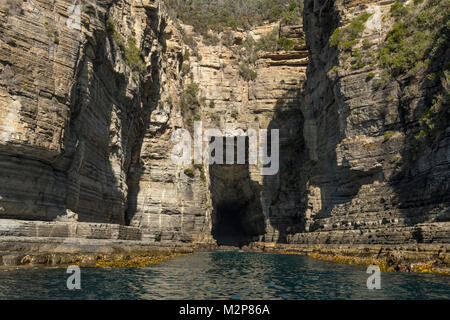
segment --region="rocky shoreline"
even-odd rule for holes
[[[311,233],[301,239],[305,242],[285,244],[273,242],[253,242],[242,247],[218,246],[214,241],[199,241],[195,243],[170,240],[157,242],[143,238],[138,228],[111,224],[71,222],[48,222],[11,220],[3,219],[0,223],[0,268],[19,267],[66,267],[71,264],[83,267],[143,267],[180,256],[200,251],[225,250],[240,250],[247,251],[305,255],[313,258],[340,263],[363,265],[377,264],[384,272],[426,272],[450,274],[450,244],[445,242],[447,237],[436,238],[439,232],[427,232],[429,228],[423,227],[423,243],[416,243],[412,240],[403,244],[390,243],[379,243],[376,236],[371,238],[373,243],[360,243],[350,237],[345,238],[340,234],[320,232]],[[394,240],[403,239],[408,232],[399,228],[398,235]],[[334,243],[338,239],[346,239],[346,243]],[[443,239],[443,242],[433,243],[435,239]],[[442,231],[447,227],[443,224]]]
[[[59,253],[34,253],[24,254],[22,253],[0,254],[0,268],[23,267],[48,267],[65,268],[69,266],[74,265],[81,267],[104,268],[140,268],[189,254],[188,252],[181,252],[169,251],[165,252],[155,251],[154,252],[106,254],[84,253],[75,254]]]
[[[422,244],[388,245],[360,244],[356,245],[348,244],[286,244],[255,242],[241,248],[243,252],[259,252],[285,254],[293,254],[307,256],[312,258],[336,263],[367,266],[375,264],[379,266],[382,272],[407,272],[443,274],[450,275],[450,244]],[[201,250],[237,250],[240,248],[225,246],[200,246]]]
[[[367,266],[375,264],[379,266],[382,272],[422,272],[444,274],[450,275],[450,244],[428,244],[386,245],[338,245],[328,244],[302,245],[254,243],[249,246],[242,249],[245,251],[254,251],[304,255],[316,259],[338,263],[360,265]]]
[[[160,245],[144,241],[88,239],[60,238],[42,238],[36,237],[30,238],[0,237],[0,268],[21,267],[66,267],[70,265],[77,265],[83,267],[104,267],[108,268],[125,267],[145,267],[149,265],[200,251],[229,250],[237,250],[239,247],[232,247],[218,246],[214,244],[182,244]],[[255,242],[241,248],[244,252],[259,252],[302,255],[317,259],[338,263],[368,266],[376,263],[383,272],[424,272],[450,275],[450,244],[366,245],[319,244],[309,245],[268,243]]]
[[[172,259],[177,257],[195,252],[192,246],[175,245],[159,246],[143,241],[120,240],[93,239],[30,237],[26,238],[10,237],[0,237],[0,268],[21,267],[66,267],[70,265],[77,265],[81,267],[145,267],[152,264]]]

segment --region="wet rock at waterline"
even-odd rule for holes
[[[218,33],[219,43],[212,43],[193,31],[191,27],[171,18],[161,1],[87,1],[77,21],[68,10],[69,2],[60,0],[50,3],[36,0],[16,4],[0,13],[0,235],[29,243],[33,249],[43,245],[42,238],[79,239],[119,239],[163,246],[218,245],[240,247],[254,243],[319,244],[448,244],[450,240],[449,216],[450,138],[448,107],[438,105],[446,99],[448,49],[436,48],[428,61],[416,61],[416,75],[400,70],[389,73],[389,63],[379,57],[398,16],[391,12],[392,1],[382,2],[304,1],[303,20],[297,24],[269,23],[243,31],[231,31],[233,40],[226,45],[227,32]],[[196,163],[181,165],[171,162],[175,131],[181,127],[192,133],[194,121],[201,121],[204,129],[215,128],[235,138],[253,129],[279,130],[279,169],[275,175],[261,175],[261,164],[208,165]],[[275,49],[258,51],[250,70],[243,65],[242,47],[251,36],[256,42],[273,31],[279,42]],[[419,8],[409,10],[411,22]],[[21,250],[14,246],[3,250]]]

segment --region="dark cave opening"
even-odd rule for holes
[[[231,246],[235,246],[240,247],[248,243],[252,236],[247,231],[244,224],[243,217],[245,214],[248,206],[237,203],[225,203],[216,207],[215,210],[216,219],[212,234],[218,245]]]
[[[214,164],[209,166],[210,180],[210,188],[213,208],[212,215],[212,235],[219,246],[226,246],[241,247],[247,245],[253,241],[257,241],[259,237],[265,233],[265,220],[260,201],[261,187],[259,183],[251,179],[250,171],[250,167],[248,163],[248,138],[245,142],[246,147],[245,164],[238,164],[235,157],[235,164]],[[237,136],[233,142],[227,142],[233,144],[236,152]]]

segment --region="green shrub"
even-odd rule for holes
[[[53,38],[54,41],[57,37],[58,39],[59,34],[55,27],[53,23],[51,25],[47,20],[44,24],[45,29],[46,28],[48,38]],[[58,41],[59,43],[59,38]]]
[[[363,57],[359,54],[358,54],[355,59],[352,60],[351,64],[351,68],[354,69],[359,69],[364,67],[365,65],[365,63],[363,61]]]
[[[194,164],[194,168],[198,170],[200,173],[200,177],[203,182],[207,181],[206,180],[205,170],[204,169],[203,164]]]
[[[185,49],[183,56],[183,60],[185,61],[189,61],[191,54],[189,49]]]
[[[216,122],[220,121],[220,116],[218,114],[214,113],[209,113],[208,115],[210,119]]]
[[[394,25],[387,35],[378,55],[379,62],[385,68],[390,79],[402,79],[404,91],[403,97],[410,100],[420,96],[421,81],[432,81],[435,89],[426,91],[430,93],[426,99],[430,106],[419,120],[422,129],[415,137],[419,144],[429,144],[447,127],[450,120],[447,111],[450,100],[449,96],[450,86],[450,65],[445,62],[448,47],[450,31],[450,5],[447,1],[425,0],[423,1],[415,1],[411,4],[405,4],[397,0],[391,7],[390,13],[394,21]]]
[[[431,81],[433,81],[436,77],[436,73],[431,73],[427,75],[427,79]]]
[[[124,39],[123,38],[117,31],[114,20],[110,17],[106,20],[106,30],[109,35],[112,36],[113,40],[116,42],[120,49],[123,54],[127,53],[126,52],[126,44]]]
[[[127,64],[131,67],[133,71],[143,71],[145,68],[145,64],[142,59],[140,50],[137,48],[136,43],[134,39],[130,37],[131,38],[128,38],[127,46],[123,47],[123,52],[125,56],[125,60]]]
[[[203,41],[206,45],[211,46],[215,46],[220,43],[220,39],[215,35],[214,34],[206,33],[203,37]]]
[[[349,35],[352,39],[356,39],[364,30],[365,28],[365,24],[367,21],[372,15],[372,13],[368,13],[366,12],[361,14],[357,17],[358,18],[353,19],[350,24],[346,30],[349,34]]]
[[[199,89],[199,85],[196,83],[190,83],[182,92],[180,96],[180,107],[181,111],[185,114],[190,110],[194,110],[195,111],[200,107],[200,103],[198,97]]]
[[[430,138],[430,135],[428,131],[423,129],[421,130],[420,130],[419,134],[414,137],[421,142],[426,142],[426,140]]]
[[[366,80],[370,80],[374,78],[376,74],[373,72],[369,72],[366,76]]]
[[[278,46],[278,28],[274,28],[271,32],[261,37],[256,41],[250,36],[245,39],[242,44],[234,45],[230,48],[235,55],[239,56],[239,60],[243,62],[240,67],[240,73],[247,81],[256,79],[257,74],[250,68],[257,60],[260,51],[269,52],[273,52],[277,50]]]
[[[17,0],[6,0],[6,6],[3,10],[3,11],[6,17],[7,16],[11,13],[14,14],[18,14],[22,12],[22,3],[27,1]]]
[[[282,47],[285,51],[289,51],[293,50],[295,45],[295,41],[290,39],[284,38],[280,38],[278,41],[278,46]]]
[[[195,175],[194,171],[191,169],[185,169],[184,172],[185,175],[191,178],[193,178]]]
[[[283,24],[290,25],[299,23],[301,21],[303,8],[303,3],[291,2],[288,9],[283,11],[281,14],[281,23]]]
[[[235,119],[237,119],[239,115],[239,113],[237,109],[233,109],[231,113],[231,116]]]
[[[200,177],[203,182],[207,181],[206,180],[206,176],[204,171],[203,169],[200,173]]]
[[[251,69],[248,65],[244,64],[240,64],[239,67],[239,71],[242,78],[247,81],[252,81],[256,79],[257,77],[257,73]]]
[[[110,17],[108,17],[106,21],[106,29],[109,34],[112,35],[116,33],[115,23],[113,19]]]
[[[165,103],[169,105],[172,105],[173,103],[172,97],[168,96],[170,97],[168,97],[165,99]]]
[[[366,12],[361,14],[350,22],[351,23],[344,27],[339,27],[335,29],[329,41],[330,45],[338,48],[346,50],[351,48],[360,41],[356,40],[364,30],[366,21],[373,15]]]
[[[384,138],[387,139],[388,139],[395,135],[395,132],[391,131],[387,131],[389,132],[384,133]]]
[[[432,104],[424,114],[419,120],[419,122],[422,127],[424,132],[419,135],[418,140],[424,140],[425,134],[430,137],[434,136],[436,132],[440,130],[444,130],[448,125],[448,107],[450,104],[450,70],[445,70],[441,79],[441,90],[433,97]]]
[[[256,52],[261,51],[271,52],[276,51],[276,50],[278,46],[278,30],[279,29],[275,28],[271,32],[266,35],[262,36],[254,45],[254,49]],[[252,46],[251,42],[247,44]]]
[[[221,38],[222,42],[223,45],[227,47],[231,47],[234,43],[234,35],[232,31],[228,30],[227,30],[225,31],[224,31]]]
[[[197,43],[195,39],[190,35],[184,34],[182,39],[184,43],[192,48],[197,48]]]
[[[182,66],[182,75],[187,75],[190,71],[191,67],[189,63],[185,62],[184,62]]]
[[[366,50],[370,48],[370,47],[374,44],[367,39],[364,39],[362,42],[363,49],[367,49]]]
[[[391,6],[390,11],[391,15],[394,17],[400,17],[405,16],[408,14],[408,10],[404,5],[403,3],[398,0]]]

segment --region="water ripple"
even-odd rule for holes
[[[67,274],[64,269],[17,269],[3,270],[0,274],[0,299],[197,299],[201,300],[206,299],[450,299],[450,277],[441,275],[425,274],[382,273],[382,290],[368,290],[366,286],[367,275],[365,268],[357,266],[340,265],[299,256],[256,253],[246,253],[221,251],[200,253],[167,261],[141,269],[105,269],[83,268],[81,273],[82,291],[69,291],[66,287]]]

